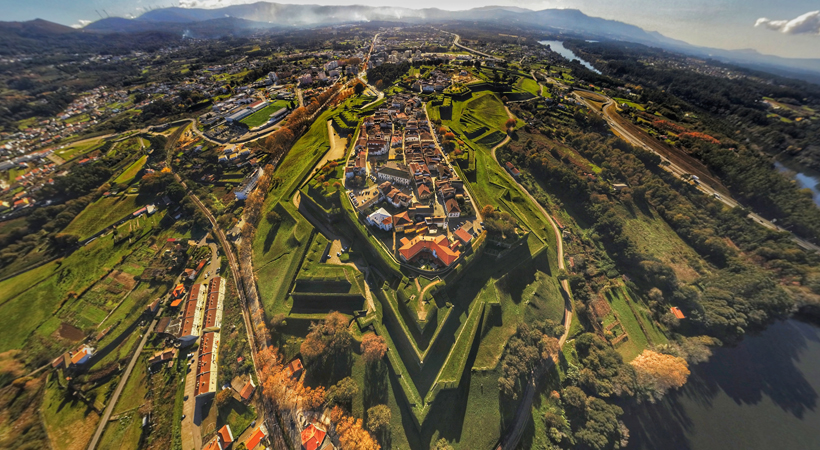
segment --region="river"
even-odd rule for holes
[[[645,404],[625,407],[624,421],[631,433],[628,450],[728,450],[733,449],[756,450],[807,450],[820,449],[820,412],[818,408],[818,393],[820,389],[820,327],[796,320],[776,322],[757,336],[748,336],[735,347],[717,348],[708,362],[693,366],[689,381],[685,386],[654,405]]]
[[[800,188],[807,188],[812,191],[815,204],[820,205],[820,174],[813,174],[810,172],[804,171],[802,172],[796,167],[779,162],[775,162],[775,166],[778,171],[794,177]]]
[[[577,56],[572,50],[568,49],[564,46],[562,41],[554,41],[547,40],[543,41],[539,41],[539,43],[546,46],[550,46],[551,50],[559,54],[570,61],[574,60],[578,60],[581,64],[597,74],[601,74],[602,73],[598,70],[588,62]]]

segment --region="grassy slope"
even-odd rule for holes
[[[70,292],[80,292],[113,267],[122,254],[122,247],[114,248],[110,240],[99,240],[76,251],[71,255],[62,260],[62,264],[51,263],[0,283],[0,317],[4,318],[4,326],[0,328],[0,352],[16,348],[21,348],[31,333],[58,311],[63,300],[69,305],[76,300],[66,298]]]
[[[80,450],[85,449],[92,436],[100,416],[93,410],[89,411],[85,403],[76,399],[66,400],[62,389],[56,386],[56,381],[51,381],[46,389],[41,410],[41,415],[52,445],[55,450]]]
[[[122,185],[127,185],[131,183],[139,172],[143,167],[148,159],[148,155],[144,155],[128,167],[120,176],[115,179],[115,183]]]
[[[283,205],[277,208],[280,214],[283,207],[291,217],[278,226],[263,220],[259,224],[253,244],[254,268],[257,274],[260,293],[266,312],[272,314],[283,309],[289,310],[289,306],[276,301],[285,299],[286,289],[290,284],[307,242],[312,226],[294,209],[290,196],[300,184],[302,180],[330,148],[327,126],[327,120],[338,111],[330,110],[319,116],[305,135],[297,141],[277,168],[274,175],[285,181],[268,193],[263,209],[263,216],[281,201]]]
[[[77,235],[81,240],[89,237],[124,218],[143,206],[139,201],[137,195],[121,195],[114,197],[102,198],[90,205],[81,213],[65,228],[64,232]]]

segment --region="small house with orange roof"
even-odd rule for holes
[[[327,432],[315,423],[310,423],[301,433],[301,450],[331,450],[335,448],[332,444],[327,436]]]
[[[224,450],[230,447],[234,440],[234,439],[230,426],[226,424],[219,430],[214,438],[207,444],[203,448],[203,450]]]
[[[681,308],[675,307],[671,307],[670,310],[674,316],[678,319],[683,319],[686,317],[685,316],[680,309]]]
[[[255,390],[256,385],[254,383],[251,377],[246,384],[242,388],[238,393],[240,398],[243,403],[248,403],[252,397]]]
[[[462,228],[460,228],[454,232],[453,235],[465,246],[470,243],[472,239],[472,235]]]
[[[85,364],[90,358],[93,354],[93,349],[88,346],[82,346],[81,348],[71,355],[70,366],[77,366]]]
[[[250,437],[245,441],[245,445],[248,450],[255,450],[259,447],[261,442],[267,437],[267,433],[264,425],[260,425],[257,429],[252,432]]]
[[[182,297],[185,293],[185,289],[183,284],[178,284],[174,289],[171,294],[173,298],[177,299]]]
[[[289,377],[296,377],[300,376],[303,370],[303,365],[301,359],[298,356],[294,359],[285,366],[284,371],[285,375]]]

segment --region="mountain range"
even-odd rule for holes
[[[518,27],[547,32],[574,34],[589,38],[628,41],[704,58],[710,58],[750,68],[820,83],[820,59],[783,58],[759,53],[753,50],[726,50],[694,46],[626,23],[589,16],[576,9],[548,9],[536,11],[515,7],[490,6],[461,11],[450,11],[432,8],[416,9],[393,7],[298,5],[267,2],[259,2],[208,9],[172,7],[151,10],[133,19],[111,17],[92,22],[81,30],[86,33],[116,33],[157,32],[195,34],[199,31],[205,38],[231,33],[264,30],[281,30],[330,26],[361,22],[394,22],[412,24],[437,24],[448,22],[482,23],[511,28]],[[9,24],[21,24],[17,22],[0,22],[0,34],[25,29],[27,38],[36,35],[36,29],[49,29],[41,20],[36,27],[17,26],[9,29]]]

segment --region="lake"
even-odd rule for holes
[[[820,207],[820,174],[813,175],[809,173],[798,171],[798,169],[788,166],[780,162],[775,162],[775,167],[779,172],[793,175],[800,188],[809,188],[813,193],[813,198],[815,203]]]
[[[572,50],[568,49],[564,46],[562,41],[551,41],[539,41],[539,43],[546,46],[549,45],[552,51],[558,53],[565,58],[571,61],[574,60],[578,60],[581,64],[597,74],[601,74],[602,73],[598,70],[588,62],[577,56]]]
[[[726,450],[733,449],[756,450],[805,450],[820,449],[820,412],[818,408],[818,393],[820,389],[820,328],[798,320],[779,321],[760,334],[747,337],[735,347],[716,348],[710,361],[691,367],[692,373],[688,382],[683,388],[668,395],[661,403],[626,406],[623,421],[630,430],[629,450]]]

